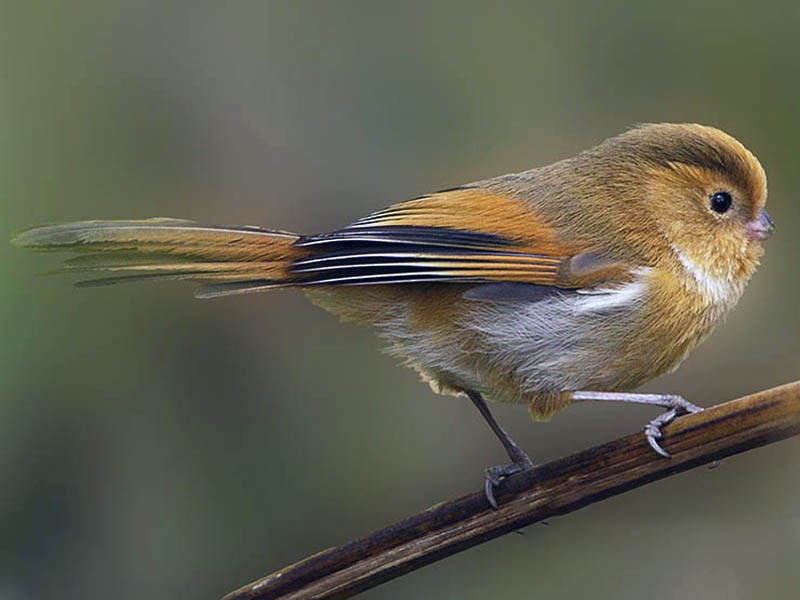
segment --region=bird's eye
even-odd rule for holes
[[[717,213],[722,214],[728,211],[732,204],[732,198],[729,192],[716,192],[710,196],[710,206],[713,211]]]

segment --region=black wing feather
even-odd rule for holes
[[[301,238],[294,245],[312,250],[311,256],[295,261],[289,271],[296,277],[299,285],[371,285],[432,282],[457,283],[491,281],[499,270],[507,277],[524,278],[525,273],[554,274],[562,259],[513,251],[516,242],[498,235],[436,227],[406,226],[362,226],[357,224],[348,228],[320,235]]]

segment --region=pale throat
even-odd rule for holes
[[[694,259],[677,245],[672,242],[671,247],[679,262],[689,277],[690,286],[704,298],[709,304],[722,307],[729,306],[736,303],[742,291],[741,286],[736,284],[730,276],[719,275],[713,272]]]

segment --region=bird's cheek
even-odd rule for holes
[[[763,244],[759,243],[748,243],[748,249],[747,256],[750,261],[757,263],[760,258],[765,254],[765,249]]]

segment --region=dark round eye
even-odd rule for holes
[[[713,211],[721,214],[728,211],[732,204],[732,196],[727,192],[716,192],[710,196],[710,206]]]

